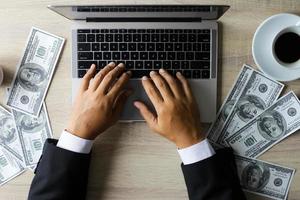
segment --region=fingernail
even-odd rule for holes
[[[176,74],[182,76],[181,72],[177,72]]]
[[[113,62],[111,62],[107,65],[114,66],[115,66],[115,63]]]
[[[151,75],[155,75],[158,74],[154,71],[151,71],[150,74]]]
[[[160,69],[159,72],[162,73],[166,73],[166,70],[162,69]]]
[[[126,66],[122,63],[119,63],[117,66],[121,68],[124,68]]]
[[[92,64],[90,68],[92,71],[94,69],[96,65],[94,64]]]
[[[147,80],[149,78],[147,76],[143,76],[142,79],[143,80]]]
[[[130,71],[125,72],[129,75],[131,75],[133,73]]]
[[[134,104],[134,106],[138,108],[139,107],[139,103],[136,101],[132,104]]]

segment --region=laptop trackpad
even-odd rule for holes
[[[133,89],[133,93],[128,99],[124,107],[124,109],[121,115],[121,121],[141,120],[143,120],[143,119],[138,110],[133,104],[134,101],[138,100],[143,102],[148,106],[150,110],[154,112],[154,110],[153,106],[151,102],[147,96],[142,85],[141,80],[130,80],[128,86],[128,87]]]

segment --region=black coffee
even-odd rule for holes
[[[278,37],[278,39],[276,40],[274,48],[275,52],[276,55],[279,60],[285,63],[291,63],[296,62],[299,58],[300,60],[300,37],[298,34],[291,32],[287,32]]]

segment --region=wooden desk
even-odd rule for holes
[[[182,0],[173,1],[169,0],[138,1],[112,0],[98,1],[94,0],[84,1],[75,0],[71,2],[66,0],[11,0],[1,2],[0,11],[0,65],[4,68],[5,79],[0,91],[0,102],[4,104],[5,89],[10,83],[23,50],[31,26],[35,26],[68,39],[46,99],[49,115],[55,138],[58,138],[65,126],[71,107],[71,80],[70,76],[71,52],[71,39],[70,28],[71,22],[47,9],[46,6],[50,4],[96,4],[100,2],[104,4],[118,4],[143,3],[152,4],[156,3],[175,4],[185,3],[196,4],[227,4],[232,7],[220,20],[222,24],[222,34],[219,81],[219,106],[225,97],[243,63],[255,66],[251,53],[252,37],[259,24],[271,15],[283,12],[300,14],[300,0],[275,0],[271,1],[255,0],[247,0],[243,1],[231,0],[226,1],[218,0],[205,0],[201,1],[193,0],[186,1]],[[130,124],[118,124],[109,130],[96,141],[93,152],[93,157],[91,165],[87,199],[91,200],[98,199],[151,199],[178,200],[187,199],[186,189],[180,166],[180,160],[175,146],[150,131],[144,123],[132,123]],[[297,132],[261,156],[260,159],[280,164],[300,170],[300,134]],[[21,200],[26,199],[33,174],[30,170],[0,188],[0,199],[11,200]],[[292,183],[288,199],[295,200],[300,200],[300,173],[297,172]],[[300,96],[300,80],[288,83],[287,90],[293,89]],[[251,195],[250,199],[267,199]]]

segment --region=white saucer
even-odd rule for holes
[[[300,23],[300,17],[292,14],[283,13],[281,14],[275,15],[269,18],[262,23],[257,29],[254,35],[252,46],[252,54],[255,62],[259,69],[269,76],[277,80],[282,81],[289,81],[294,80],[300,78],[300,66],[296,67],[291,67],[283,66],[283,64],[277,61],[277,60],[273,55],[273,43],[275,38],[279,32],[288,27],[295,26]]]

